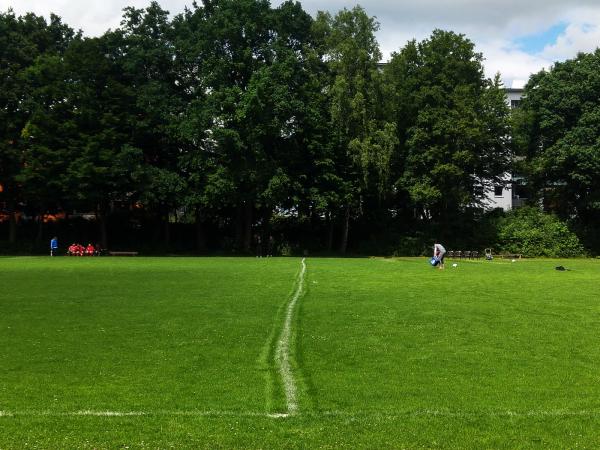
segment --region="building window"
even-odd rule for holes
[[[503,195],[503,190],[504,190],[503,186],[495,186],[494,189],[494,196],[497,197],[502,197]]]
[[[521,102],[521,100],[511,100],[511,109],[515,109],[519,107]]]
[[[514,197],[516,198],[523,199],[527,199],[528,197],[527,186],[521,184],[517,184],[513,187]]]

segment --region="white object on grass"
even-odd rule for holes
[[[455,268],[459,266],[457,265],[459,264],[455,263],[451,266]]]
[[[515,263],[517,261],[514,259],[512,259],[512,263]]]

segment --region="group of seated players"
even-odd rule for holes
[[[99,248],[94,247],[90,242],[87,247],[80,244],[73,243],[68,247],[67,254],[70,256],[99,256]]]

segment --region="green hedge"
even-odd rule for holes
[[[497,226],[498,246],[502,252],[522,254],[527,257],[574,257],[585,256],[586,252],[576,235],[569,229],[567,225],[554,215],[543,213],[539,208],[531,207],[524,207],[512,211],[498,219]]]

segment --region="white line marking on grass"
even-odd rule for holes
[[[83,411],[78,411],[72,415],[85,416],[105,416],[109,417],[113,416],[117,417],[128,416],[142,416],[148,413],[135,411],[129,412],[107,411],[99,411],[85,410]]]
[[[266,417],[277,419],[282,418],[286,418],[290,416],[290,414],[286,413],[270,413],[266,415],[268,416]]]
[[[290,359],[290,352],[292,328],[292,323],[295,306],[304,290],[304,281],[306,270],[306,263],[304,257],[301,263],[301,270],[297,280],[297,287],[287,306],[284,324],[279,338],[277,344],[275,355],[275,361],[279,368],[286,397],[287,414],[281,414],[271,415],[274,417],[288,417],[296,414],[298,410],[297,395],[297,388],[292,369]]]
[[[341,417],[354,419],[363,417],[366,418],[399,419],[405,417],[451,417],[462,418],[485,417],[593,417],[600,416],[600,411],[588,410],[562,410],[537,410],[519,411],[503,410],[463,411],[441,410],[424,410],[379,412],[373,411],[325,411],[312,414],[317,417]]]
[[[205,411],[199,410],[179,411],[175,410],[139,411],[104,411],[86,410],[71,412],[56,412],[45,410],[29,410],[27,411],[0,411],[0,417],[82,417],[86,416],[91,417],[122,417],[163,416],[172,417],[177,416],[200,417],[251,417],[276,418],[287,417],[289,414],[269,414],[262,412],[240,411],[207,410]]]
[[[588,410],[562,410],[540,410],[518,411],[505,410],[469,411],[434,410],[392,411],[336,411],[306,412],[302,415],[311,418],[329,418],[358,419],[364,418],[371,419],[396,420],[408,417],[425,417],[460,418],[487,417],[555,417],[561,418],[574,417],[600,417],[600,411]],[[199,410],[181,411],[160,410],[154,411],[100,411],[88,410],[72,412],[30,411],[0,411],[0,418],[31,417],[102,417],[106,418],[113,417],[183,416],[192,417],[230,417],[235,418],[246,417],[267,418],[272,419],[287,418],[293,415],[286,413],[273,413],[242,411]]]

